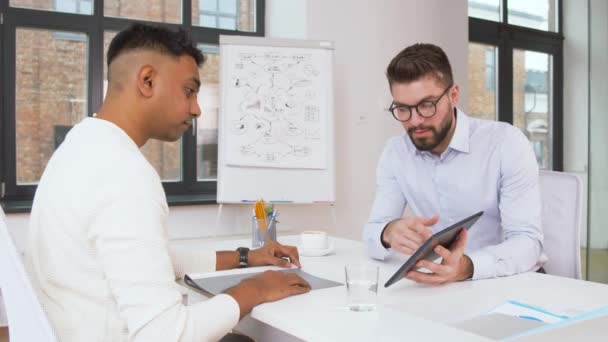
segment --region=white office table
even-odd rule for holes
[[[264,304],[254,308],[249,318],[243,320],[236,329],[262,341],[274,340],[339,341],[401,341],[405,340],[428,341],[438,341],[444,339],[451,341],[492,341],[485,338],[448,325],[450,323],[477,316],[485,313],[508,300],[515,300],[552,311],[567,312],[574,314],[608,306],[608,285],[534,273],[527,273],[509,277],[485,280],[458,282],[440,286],[420,285],[405,279],[386,289],[382,286],[405,260],[406,256],[396,256],[382,262],[368,258],[361,242],[343,239],[331,238],[335,245],[335,252],[331,255],[320,257],[302,257],[301,261],[304,271],[317,276],[344,283],[344,265],[351,263],[373,263],[380,267],[377,311],[368,312],[352,312],[346,306],[346,287],[337,287],[312,291],[306,294],[292,297],[276,302]],[[247,238],[238,240],[206,241],[189,240],[174,242],[180,248],[198,248],[218,250],[233,250],[239,246],[247,246],[251,243]],[[280,243],[298,245],[298,236],[279,237]],[[202,300],[200,295],[190,291],[190,301]],[[260,271],[255,269],[241,269],[228,272],[241,272]]]

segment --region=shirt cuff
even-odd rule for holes
[[[196,327],[197,332],[194,336],[200,337],[205,336],[204,340],[218,340],[228,333],[238,324],[240,316],[240,307],[234,298],[226,294],[219,294],[205,301],[198,303],[193,306],[188,306],[192,309],[191,314],[195,317],[198,323]]]
[[[496,277],[496,271],[494,255],[493,254],[483,250],[477,250],[467,254],[470,259],[473,265],[473,275],[471,279],[474,280],[494,278]]]
[[[375,259],[384,260],[387,256],[391,254],[391,250],[384,247],[381,240],[381,236],[384,228],[390,221],[380,223],[368,223],[366,229],[365,245],[367,246],[368,253],[371,257]]]

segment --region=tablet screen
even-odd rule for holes
[[[483,211],[475,214],[444,229],[432,236],[423,243],[384,285],[385,288],[393,284],[404,277],[407,273],[413,269],[417,269],[415,265],[421,260],[424,259],[432,261],[440,257],[433,251],[438,244],[449,249],[452,244],[456,239],[462,229],[470,229],[477,220],[482,216]]]

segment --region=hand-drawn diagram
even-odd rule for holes
[[[287,48],[280,49],[251,46],[247,51],[241,49],[225,61],[231,64],[223,66],[225,73],[222,77],[224,94],[224,123],[226,162],[231,165],[322,169],[326,167],[327,113],[326,83],[321,56],[305,49]]]

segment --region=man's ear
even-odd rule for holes
[[[137,87],[140,93],[144,97],[151,97],[154,93],[154,89],[156,85],[157,79],[157,73],[155,69],[150,65],[143,65],[140,69],[137,75]]]
[[[453,106],[457,106],[460,98],[460,89],[458,85],[459,84],[454,84],[452,88],[449,92],[450,98],[451,101]]]

